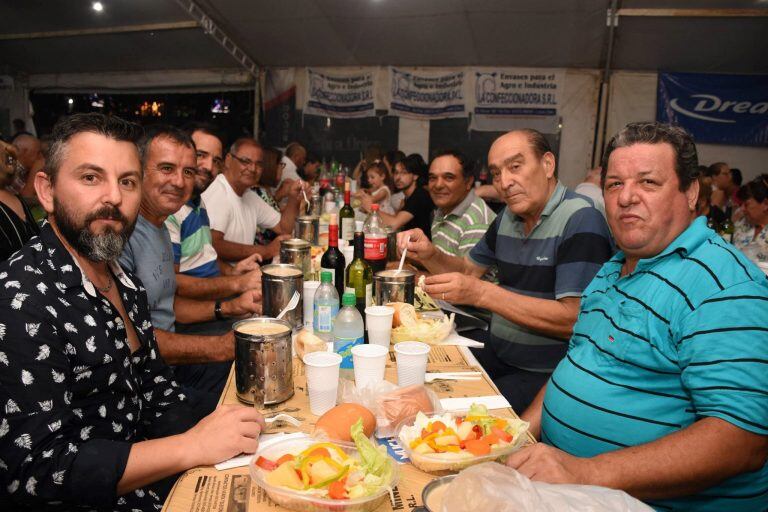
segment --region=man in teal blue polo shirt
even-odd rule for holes
[[[537,481],[601,485],[624,490],[660,510],[729,511],[767,510],[768,506],[768,367],[768,280],[748,259],[706,226],[706,218],[694,216],[698,193],[696,149],[691,136],[680,128],[654,123],[630,123],[609,142],[603,161],[603,185],[607,218],[620,251],[604,265],[582,295],[580,311],[567,354],[524,415],[541,443],[515,453],[506,463]]]

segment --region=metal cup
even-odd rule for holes
[[[298,217],[296,221],[296,237],[308,242],[312,245],[318,245],[319,237],[319,217],[310,215],[304,215]]]
[[[303,296],[303,272],[299,267],[289,264],[273,264],[262,267],[262,311],[265,316],[276,317],[289,302],[295,291]],[[303,325],[303,305],[300,297],[299,303],[293,310],[286,313],[283,319],[289,322],[293,329],[300,330]]]
[[[282,402],[290,398],[294,393],[293,381],[291,325],[287,321],[260,317],[240,321],[234,324],[235,348],[235,379],[237,396],[242,401],[253,404],[257,408]]]
[[[280,253],[280,262],[297,266],[303,271],[303,276],[305,280],[310,280],[311,275],[311,267],[310,242],[299,238],[284,240],[281,242]]]
[[[376,273],[374,277],[375,293],[375,300],[377,305],[385,305],[389,302],[405,302],[410,304],[414,304],[415,281],[415,273],[409,270],[398,271],[396,268],[391,270],[384,270]]]

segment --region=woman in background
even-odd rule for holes
[[[733,244],[742,251],[752,260],[756,262],[768,262],[768,174],[763,174],[740,188],[738,192],[738,198],[742,202],[743,218],[736,222],[733,239]]]
[[[16,157],[16,151],[13,146],[0,140],[0,261],[4,261],[23,246],[31,238],[39,233],[39,229],[34,220],[32,213],[20,196],[10,192],[6,187],[13,182],[16,175],[21,171],[20,164]]]

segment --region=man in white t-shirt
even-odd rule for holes
[[[273,209],[251,189],[258,184],[263,168],[264,155],[262,146],[254,139],[240,138],[233,144],[224,162],[224,169],[202,195],[207,208],[214,248],[223,260],[235,263],[256,253],[266,260],[278,255],[281,240],[289,238],[293,230],[296,217],[299,211],[302,183],[296,180],[288,197],[288,205],[282,214]],[[253,245],[258,229],[271,229],[280,235],[267,246]]]
[[[281,162],[285,164],[282,174],[281,183],[287,179],[298,180],[300,179],[298,172],[305,164],[307,156],[307,151],[302,145],[296,142],[290,142],[285,149],[285,154],[282,158]]]

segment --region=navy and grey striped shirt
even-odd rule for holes
[[[632,273],[622,277],[623,251],[605,264],[585,292],[566,358],[559,364],[547,386],[542,415],[542,440],[575,456],[586,457],[654,441],[706,417],[716,417],[753,433],[768,436],[768,279],[747,258],[706,226],[706,219],[700,216],[658,256],[640,260]],[[712,511],[740,511],[765,510],[768,506],[768,466],[755,472],[742,474],[690,498],[655,501],[649,504],[661,510]]]
[[[499,283],[503,288],[525,296],[553,300],[569,297],[579,297],[602,265],[612,255],[612,245],[608,227],[603,216],[588,199],[574,193],[558,182],[543,211],[537,224],[529,234],[525,235],[523,220],[506,209],[499,215],[481,240],[469,253],[469,259],[485,268],[497,263]],[[489,341],[499,359],[509,365],[532,371],[551,372],[567,351],[567,341],[532,331],[493,313]]]

